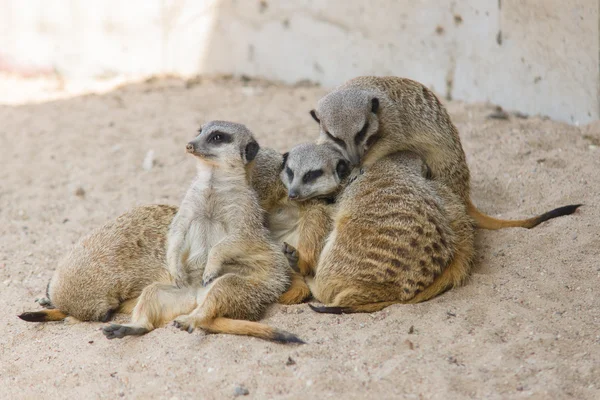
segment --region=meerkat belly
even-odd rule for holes
[[[279,207],[269,214],[268,219],[269,228],[273,240],[279,243],[286,242],[294,247],[298,246],[299,238],[299,234],[300,212],[299,207],[293,204],[283,206]]]
[[[192,264],[200,266],[202,270],[206,263],[210,250],[225,237],[227,234],[224,224],[216,222],[205,223],[193,222],[190,227],[186,236],[186,246],[189,250],[187,264]]]

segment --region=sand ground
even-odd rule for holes
[[[57,261],[81,235],[134,206],[149,203],[178,204],[194,174],[194,162],[183,149],[201,123],[213,118],[243,122],[255,132],[261,144],[283,151],[300,142],[314,140],[318,128],[307,113],[325,91],[315,86],[285,86],[259,81],[220,79],[199,80],[155,79],[100,95],[87,95],[35,104],[0,106],[0,301],[5,305],[0,333],[0,398],[233,398],[238,385],[248,390],[247,398],[415,398],[434,399],[465,398],[564,398],[587,399],[600,398],[600,206],[600,123],[578,128],[538,117],[499,120],[486,118],[493,110],[492,105],[445,102],[460,131],[472,173],[474,202],[491,215],[513,218],[533,215],[564,204],[585,203],[575,215],[552,220],[532,230],[478,231],[476,264],[469,283],[425,304],[392,306],[374,314],[332,316],[312,313],[306,305],[272,307],[264,318],[267,323],[294,332],[309,343],[302,346],[284,346],[246,337],[184,333],[170,326],[138,338],[107,341],[99,330],[102,324],[25,323],[15,315],[38,307],[33,300],[42,295]],[[151,149],[154,153],[153,168],[145,170],[142,162]]]

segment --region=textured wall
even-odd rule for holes
[[[406,76],[421,81],[443,96],[470,101],[490,101],[506,108],[532,114],[542,113],[569,123],[584,123],[600,118],[599,0],[418,0],[379,0],[375,2],[348,0],[247,0],[161,1],[157,0],[103,1],[34,1],[0,0],[0,61],[53,67],[67,77],[104,76],[123,74],[134,76],[164,72],[191,74],[210,72],[255,75],[291,82],[307,79],[334,86],[353,76],[366,74]]]

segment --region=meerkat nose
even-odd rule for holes
[[[290,199],[295,199],[299,197],[298,193],[294,191],[290,191],[288,195]]]
[[[194,150],[194,145],[192,143],[188,143],[186,146],[187,153],[188,152],[193,152]]]

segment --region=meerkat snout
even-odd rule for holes
[[[193,153],[194,151],[194,144],[190,142],[186,146],[186,151],[189,153]]]

